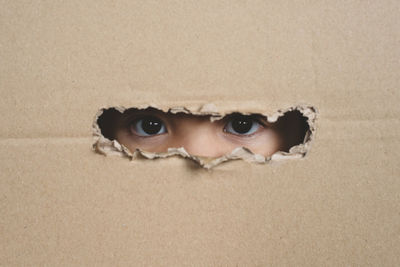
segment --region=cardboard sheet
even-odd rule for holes
[[[0,189],[0,266],[142,266],[288,266],[398,266],[400,262],[400,104],[400,37],[399,2],[392,0],[370,2],[360,1],[79,1],[2,1],[0,12]],[[145,104],[193,109],[211,102],[220,110],[236,110],[271,114],[298,105],[310,105],[318,109],[318,120],[312,147],[306,157],[260,165],[238,160],[228,162],[210,170],[201,169],[193,162],[180,158],[127,160],[123,158],[104,156],[92,151],[92,126],[94,114],[102,108],[113,106],[131,107]]]

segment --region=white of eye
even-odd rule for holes
[[[248,119],[232,118],[226,125],[224,129],[226,132],[237,135],[249,135],[256,132],[260,127],[261,125],[256,120],[252,119]]]
[[[164,123],[159,119],[155,117],[145,117],[133,122],[131,126],[132,129],[137,135],[142,136],[152,136],[162,134],[167,132]]]

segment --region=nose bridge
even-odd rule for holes
[[[194,127],[189,131],[188,131],[183,139],[181,144],[189,154],[197,156],[213,157],[217,157],[223,155],[223,151],[221,149],[221,144],[217,141],[219,141],[212,128],[213,127],[207,127],[204,125],[199,125],[198,127]]]

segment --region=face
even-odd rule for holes
[[[281,149],[283,143],[278,130],[274,124],[268,123],[264,117],[254,115],[248,116],[237,114],[228,115],[223,119],[211,122],[209,116],[197,116],[185,114],[174,114],[166,113],[156,110],[128,110],[115,119],[114,135],[117,140],[133,152],[137,147],[144,151],[155,152],[166,152],[168,148],[173,148],[184,147],[189,154],[197,156],[210,157],[218,157],[230,153],[234,148],[241,147],[245,147],[249,149],[254,153],[261,154],[267,157]]]

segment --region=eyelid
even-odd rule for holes
[[[155,117],[162,121],[166,126],[165,119],[161,115],[155,112],[143,110],[139,110],[129,114],[125,114],[123,120],[122,118],[122,123],[125,124],[130,123],[149,116]]]
[[[160,129],[158,133],[151,134],[147,134],[144,129],[137,129],[138,123],[141,121],[143,121],[143,118],[138,118],[140,119],[135,120],[130,124],[129,131],[136,136],[142,138],[146,138],[160,136],[165,134],[168,133],[167,129],[163,121]],[[160,132],[161,131],[163,132]]]
[[[236,137],[241,139],[244,138],[249,138],[259,133],[260,129],[264,129],[268,126],[262,121],[262,117],[260,116],[251,114],[251,115],[232,114],[232,115],[227,117],[223,127],[223,132],[227,134],[228,135]],[[241,134],[233,132],[228,130],[228,126],[231,124],[234,119],[238,117],[239,116],[243,116],[249,118],[259,126],[256,127],[258,127],[254,132],[247,134]],[[232,128],[232,126],[229,127]]]
[[[244,115],[237,113],[232,114],[228,115],[222,119],[224,126],[231,120],[238,116],[244,116],[249,117],[253,120],[260,124],[262,126],[266,128],[268,127],[268,123],[267,118],[261,115],[257,114]]]
[[[149,111],[137,111],[132,114],[127,114],[125,118],[122,119],[122,124],[121,126],[125,128],[129,132],[140,138],[149,138],[159,136],[169,132],[170,131],[169,126],[165,119],[157,113]],[[140,120],[147,117],[154,117],[160,120],[164,126],[166,132],[162,134],[152,135],[146,136],[140,135],[133,133],[130,129],[131,125],[135,124],[136,123]]]

